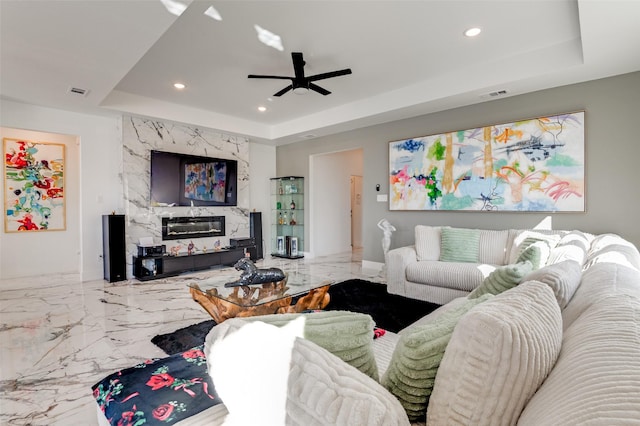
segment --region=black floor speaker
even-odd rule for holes
[[[102,215],[103,246],[104,279],[110,282],[122,281],[126,279],[126,255],[125,232],[125,215]]]
[[[249,248],[251,260],[255,261],[263,258],[263,242],[262,223],[261,212],[250,212],[250,237],[254,239],[255,243],[255,248]]]

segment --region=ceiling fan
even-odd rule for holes
[[[291,84],[273,95],[279,97],[291,90],[295,93],[306,93],[309,89],[326,96],[331,92],[312,82],[344,75],[351,74],[351,69],[346,69],[308,76],[304,76],[304,66],[306,63],[301,52],[291,52],[295,77],[284,76],[260,75],[249,74],[247,78],[276,79],[291,80]]]

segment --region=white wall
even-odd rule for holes
[[[12,247],[5,243],[6,234],[2,234],[1,252],[3,261],[11,256],[12,260],[2,267],[0,277],[35,275],[43,273],[68,272],[80,272],[83,280],[98,279],[103,277],[101,215],[115,210],[121,212],[123,207],[123,193],[118,176],[121,172],[121,120],[116,116],[102,116],[78,113],[2,100],[0,100],[0,125],[4,127],[49,133],[72,135],[79,140],[78,157],[71,162],[80,165],[76,175],[69,169],[69,185],[78,187],[79,193],[78,207],[79,217],[67,217],[67,226],[79,226],[80,254],[78,259],[78,243],[73,239],[56,243],[56,250],[72,263],[60,268],[50,265],[42,270],[34,270],[34,262],[31,254],[34,246],[44,244],[51,232],[41,233],[32,237],[34,241],[28,246]],[[77,225],[70,224],[70,220],[76,220]]]
[[[270,255],[271,249],[271,239],[270,214],[272,208],[270,205],[270,178],[276,177],[276,168],[275,164],[276,156],[276,147],[262,144],[250,143],[249,148],[250,182],[250,211],[262,212],[263,249],[265,258]]]
[[[0,252],[3,261],[8,258],[7,266],[1,265],[0,278],[15,276],[15,271],[28,271],[27,276],[59,272],[80,273],[83,281],[103,279],[101,216],[115,211],[120,214],[125,214],[124,191],[122,182],[123,166],[122,117],[118,115],[99,115],[79,113],[4,100],[0,100],[0,126],[4,127],[49,133],[71,135],[79,140],[78,159],[74,163],[79,164],[78,175],[74,178],[79,192],[78,203],[79,218],[75,218],[79,231],[80,244],[68,245],[66,241],[56,245],[56,250],[68,259],[73,260],[73,267],[68,266],[61,270],[52,266],[33,272],[32,248],[22,247],[18,250],[5,243],[7,234],[0,233]],[[250,143],[250,209],[263,212],[263,232],[268,233],[269,193],[268,187],[270,178],[275,176],[275,147]],[[47,232],[31,236],[30,246],[38,246],[46,243]],[[264,240],[268,241],[267,233]]]
[[[351,220],[350,179],[351,175],[362,175],[363,165],[362,149],[320,155],[310,156],[309,191],[308,200],[310,209],[308,222],[310,241],[309,250],[312,256],[322,256],[351,251]]]
[[[71,135],[38,132],[12,128],[0,127],[0,137],[37,142],[47,142],[65,145],[64,172],[65,230],[60,230],[4,233],[5,229],[5,220],[1,220],[0,229],[2,236],[0,243],[0,278],[12,278],[46,273],[80,273],[81,242],[80,221],[79,152],[79,138]],[[4,193],[5,185],[1,185],[0,194]]]
[[[377,227],[379,219],[386,218],[397,228],[392,237],[391,248],[414,244],[414,229],[417,224],[440,225],[486,229],[531,228],[550,215],[545,213],[493,212],[389,211],[388,202],[376,202],[376,195],[388,193],[389,177],[389,141],[479,127],[485,125],[566,112],[585,110],[585,139],[587,207],[586,212],[552,214],[554,229],[577,229],[596,234],[610,232],[618,234],[640,247],[640,229],[637,225],[637,213],[640,208],[640,200],[637,196],[637,183],[640,179],[640,169],[636,164],[640,154],[636,124],[640,107],[640,72],[628,74],[499,99],[483,103],[368,127],[277,147],[277,174],[282,175],[310,176],[310,156],[362,147],[364,160],[363,185],[363,259],[373,262],[382,262],[384,257],[380,240],[382,233]],[[381,184],[381,193],[375,190],[375,184]]]

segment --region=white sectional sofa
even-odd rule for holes
[[[519,284],[496,295],[486,294],[476,298],[489,280],[473,291],[454,299],[399,333],[389,333],[371,342],[378,372],[376,380],[312,342],[296,340],[293,350],[286,408],[286,424],[359,425],[381,424],[474,425],[640,425],[640,252],[620,236],[608,234],[595,236],[574,231],[559,233],[558,248],[551,259],[551,264],[529,273]],[[182,421],[180,425],[222,425],[229,411],[221,403]],[[213,329],[206,342],[209,347],[232,328],[242,329],[242,319],[232,319]],[[246,386],[261,386],[263,378],[258,374],[230,396],[250,407],[251,401],[246,400]],[[411,377],[402,384],[420,391],[406,395],[393,385],[397,372]],[[402,357],[408,353],[425,364],[425,369],[407,370]],[[503,254],[511,256],[509,243],[505,243]],[[442,351],[438,357],[429,352],[439,347]],[[517,245],[517,232],[509,231]],[[106,424],[103,415],[99,413],[100,424]],[[435,375],[430,380],[424,372]],[[414,415],[422,409],[426,414]]]
[[[572,259],[582,263],[593,236],[579,231],[519,230],[478,230],[444,227],[435,227],[419,225],[415,227],[415,245],[397,248],[389,251],[386,260],[387,284],[389,293],[395,294],[439,304],[445,304],[457,297],[465,296],[478,286],[496,267],[515,263],[521,243],[527,236],[544,234],[552,237],[553,243],[546,263],[556,263],[563,260]],[[474,261],[470,261],[469,256],[459,258],[458,253],[464,254],[470,251],[465,235],[449,240],[452,251],[446,252],[453,261],[445,261],[443,232],[473,232],[477,239],[475,243]]]

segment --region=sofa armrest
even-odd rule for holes
[[[405,294],[406,272],[406,268],[411,264],[417,262],[417,254],[414,246],[406,246],[391,250],[387,253],[386,264],[387,292],[394,294]]]

